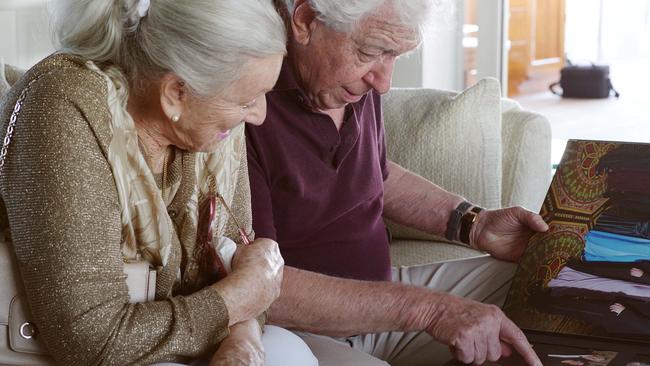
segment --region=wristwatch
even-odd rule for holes
[[[472,204],[466,201],[462,201],[450,214],[449,219],[447,223],[447,227],[445,235],[446,239],[450,241],[459,241],[459,228],[462,217],[472,206]]]
[[[470,234],[473,226],[476,221],[478,214],[483,210],[480,206],[475,206],[470,210],[468,211],[461,217],[460,224],[459,238],[461,242],[471,246],[470,241]]]

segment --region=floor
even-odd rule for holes
[[[549,118],[553,132],[552,163],[558,163],[562,155],[567,139],[588,139],[618,141],[650,142],[650,70],[650,59],[646,60],[637,60],[619,61],[611,65],[611,76],[613,85],[621,94],[620,99],[591,100],[563,99],[548,92],[538,94],[523,96],[516,98],[525,108],[543,114]]]

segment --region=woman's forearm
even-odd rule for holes
[[[264,365],[265,354],[261,338],[262,336],[262,331],[255,319],[251,319],[234,325],[230,329],[230,335],[222,341],[211,361],[210,366],[250,365]]]

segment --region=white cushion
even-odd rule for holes
[[[501,206],[501,178],[502,174],[501,157],[501,107],[500,86],[496,79],[484,79],[461,93],[435,90],[411,89],[394,89],[384,97],[384,116],[389,159],[437,184],[447,190],[461,195],[470,201],[487,208],[496,208]],[[407,239],[436,240],[434,236],[389,223],[394,239]]]
[[[484,253],[461,245],[440,242],[417,240],[396,240],[391,243],[390,249],[392,265],[396,267],[409,267],[433,263],[443,262],[465,258],[472,258],[488,255]]]
[[[523,109],[520,103],[515,100],[507,98],[503,98],[501,102],[501,109],[502,109],[501,113],[504,114],[512,110],[521,110]]]
[[[551,180],[551,131],[550,124],[544,116],[523,110],[513,109],[502,114],[503,167],[502,194],[502,206],[507,207],[517,205],[522,206],[534,212],[539,212]]]

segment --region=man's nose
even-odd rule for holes
[[[391,89],[392,77],[396,58],[391,56],[389,57],[384,57],[381,61],[377,62],[364,78],[367,83],[379,94],[385,94]]]

